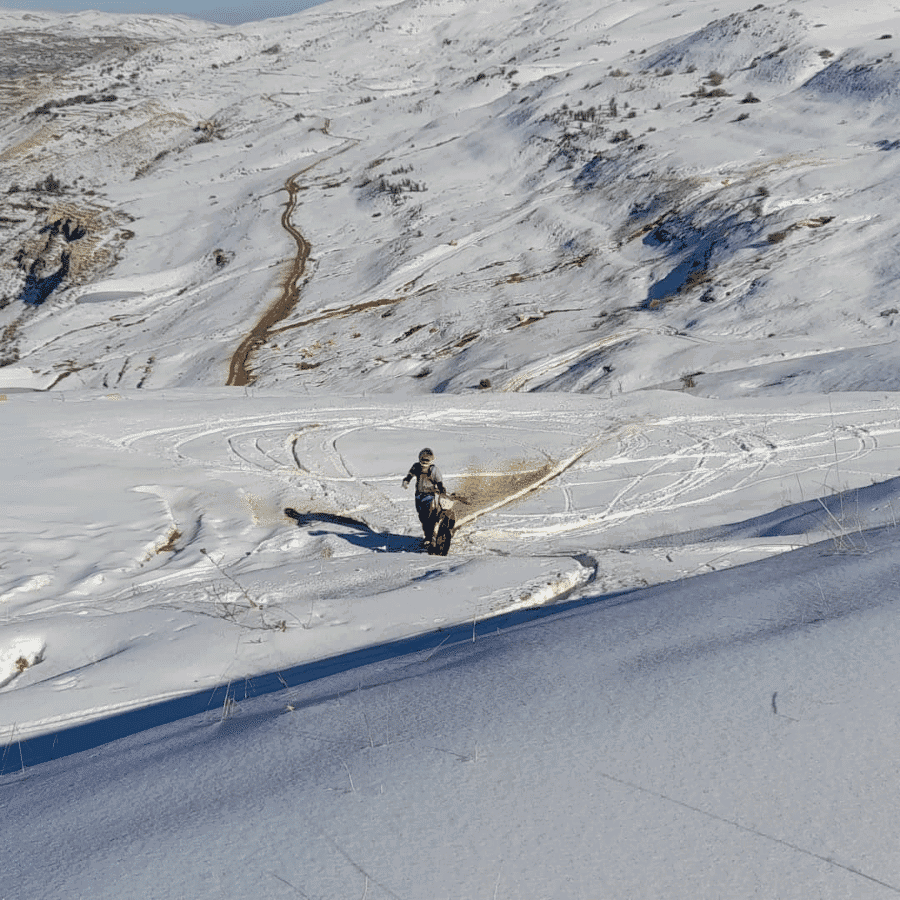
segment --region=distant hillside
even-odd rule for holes
[[[656,386],[712,395],[855,389],[861,384],[897,389],[897,194],[900,19],[860,10],[849,27],[840,3],[767,5],[679,3],[644,9],[627,2],[517,1],[495,6],[409,0],[400,3],[332,2],[293,16],[228,28],[179,17],[0,13],[0,197],[0,388],[161,387],[233,384],[315,391],[411,393],[558,389],[608,395]]]

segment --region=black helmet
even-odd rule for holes
[[[426,447],[419,452],[418,459],[420,463],[430,462],[434,460],[434,452],[430,448]]]

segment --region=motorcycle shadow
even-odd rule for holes
[[[299,512],[287,507],[284,514],[296,522],[298,527],[309,529],[310,536],[325,536],[330,534],[340,538],[355,546],[376,552],[421,552],[423,548],[423,538],[386,532],[376,532],[366,523],[348,516],[321,512]],[[319,527],[316,531],[311,529],[326,524],[337,525],[338,529],[330,530]]]

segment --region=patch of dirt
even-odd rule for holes
[[[329,320],[347,317],[358,313],[384,306],[391,306],[402,302],[408,298],[402,295],[394,298],[382,298],[369,301],[360,302],[336,309],[326,311],[311,318],[270,330],[268,335],[273,336],[283,332]]]
[[[297,194],[302,188],[297,179],[320,163],[349,149],[356,144],[356,140],[348,140],[345,145],[328,156],[318,160],[287,179],[284,185],[288,195],[281,217],[281,226],[289,234],[296,244],[296,253],[282,279],[280,296],[268,307],[232,355],[226,386],[245,386],[253,384],[255,378],[249,368],[250,360],[257,350],[268,342],[271,336],[286,329],[275,329],[275,325],[285,319],[293,310],[299,300],[301,288],[312,246],[292,223],[292,216],[295,210]],[[328,134],[329,119],[325,121],[323,133]],[[306,323],[297,323],[296,327]]]
[[[182,533],[177,529],[179,528],[173,526],[170,530],[164,543],[155,548],[156,555],[166,552],[175,552],[177,548],[177,541],[182,537]]]
[[[289,193],[281,218],[281,224],[294,240],[297,249],[289,270],[283,278],[281,295],[266,310],[232,355],[227,382],[227,386],[247,386],[255,381],[248,367],[249,361],[254,352],[266,343],[275,324],[284,319],[293,309],[301,293],[299,283],[304,274],[312,246],[290,220],[296,205],[296,196],[300,188],[295,180],[303,173],[298,173],[285,181],[284,189]]]
[[[241,497],[248,509],[254,526],[276,526],[281,524],[283,520],[283,511],[281,507],[270,499],[249,494],[245,494]]]
[[[804,220],[791,224],[785,229],[781,231],[769,233],[767,236],[767,241],[772,244],[779,243],[785,239],[790,232],[803,228],[818,229],[834,220],[834,216],[822,216]]]
[[[459,498],[459,502],[465,507],[464,511],[467,516],[478,512],[511,497],[533,485],[538,485],[553,468],[553,462],[548,460],[512,459],[486,471],[484,467],[474,464],[469,467],[454,492]]]
[[[133,233],[123,229],[123,222],[131,220],[128,216],[79,198],[65,199],[50,198],[40,195],[48,205],[16,204],[27,213],[27,218],[19,220],[15,233],[5,238],[0,249],[0,310],[21,297],[27,274],[32,273],[36,279],[46,278],[63,267],[64,256],[66,260],[60,285],[65,288],[89,283],[116,262],[122,248]],[[20,322],[7,319],[2,326],[6,329],[0,342],[4,358],[10,355],[10,346]]]

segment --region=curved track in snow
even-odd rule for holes
[[[289,271],[286,276],[281,294],[266,310],[232,355],[226,384],[230,386],[245,386],[251,384],[253,379],[248,367],[251,355],[268,340],[269,333],[273,326],[291,313],[299,297],[299,282],[305,273],[311,245],[290,220],[296,205],[296,198],[299,188],[296,179],[302,172],[287,178],[284,188],[289,194],[281,218],[281,225],[295,241],[297,249]]]
[[[274,327],[291,313],[299,300],[301,279],[305,275],[312,245],[292,222],[300,189],[297,179],[325,161],[355,146],[357,141],[349,138],[340,148],[319,158],[287,179],[283,188],[289,194],[281,215],[281,226],[290,235],[297,248],[288,271],[284,276],[281,294],[265,311],[232,355],[226,385],[231,386],[246,386],[252,384],[254,380],[249,368],[250,357],[268,341]],[[321,131],[327,135],[329,124],[327,119]]]
[[[0,601],[14,634],[46,647],[39,674],[53,683],[60,714],[105,715],[114,702],[136,703],[277,668],[464,622],[477,622],[520,607],[552,604],[593,579],[597,596],[745,562],[835,534],[839,546],[862,546],[864,528],[895,521],[892,490],[847,492],[896,478],[900,414],[891,399],[842,395],[786,413],[775,404],[703,401],[672,393],[633,394],[618,401],[514,393],[435,400],[354,399],[222,394],[217,397],[185,391],[161,398],[138,392],[64,404],[46,395],[3,404],[22,453],[11,458],[6,506],[9,540],[0,544],[5,564],[0,574]],[[420,446],[435,448],[449,489],[464,492],[467,477],[497,478],[498,495],[467,518],[446,559],[422,554],[412,497],[399,484]],[[152,685],[130,681],[137,655],[162,653],[174,663],[160,668]],[[740,524],[760,515],[792,523],[796,506],[804,522],[757,539]],[[28,691],[17,687],[9,721],[43,730],[29,711]],[[50,436],[66,440],[67,456],[43,454]],[[76,473],[103,471],[104,491]],[[16,464],[28,475],[28,488],[16,489]],[[299,511],[296,524],[283,516],[285,506]],[[109,684],[123,685],[120,696],[111,697]],[[88,641],[88,657],[71,649]],[[814,498],[829,500],[820,515]],[[530,485],[517,476],[536,474]]]
[[[476,549],[481,537],[529,546],[566,535],[586,541],[586,549],[654,538],[676,531],[675,519],[689,509],[706,522],[733,522],[756,513],[895,475],[889,455],[900,441],[900,426],[893,411],[874,408],[786,413],[737,410],[729,414],[699,411],[662,417],[554,410],[544,404],[498,416],[497,412],[472,408],[429,409],[395,412],[386,404],[350,403],[314,409],[299,408],[276,414],[237,415],[132,433],[119,439],[120,446],[144,450],[183,465],[202,463],[211,474],[244,473],[276,480],[281,491],[314,484],[330,492],[330,501],[368,510],[372,526],[394,530],[399,519],[415,531],[408,498],[395,489],[419,443],[438,441],[447,486],[453,491],[472,471],[471,460],[478,459],[480,472],[504,472],[510,460],[555,461],[539,479],[468,515],[463,507],[458,520]]]

